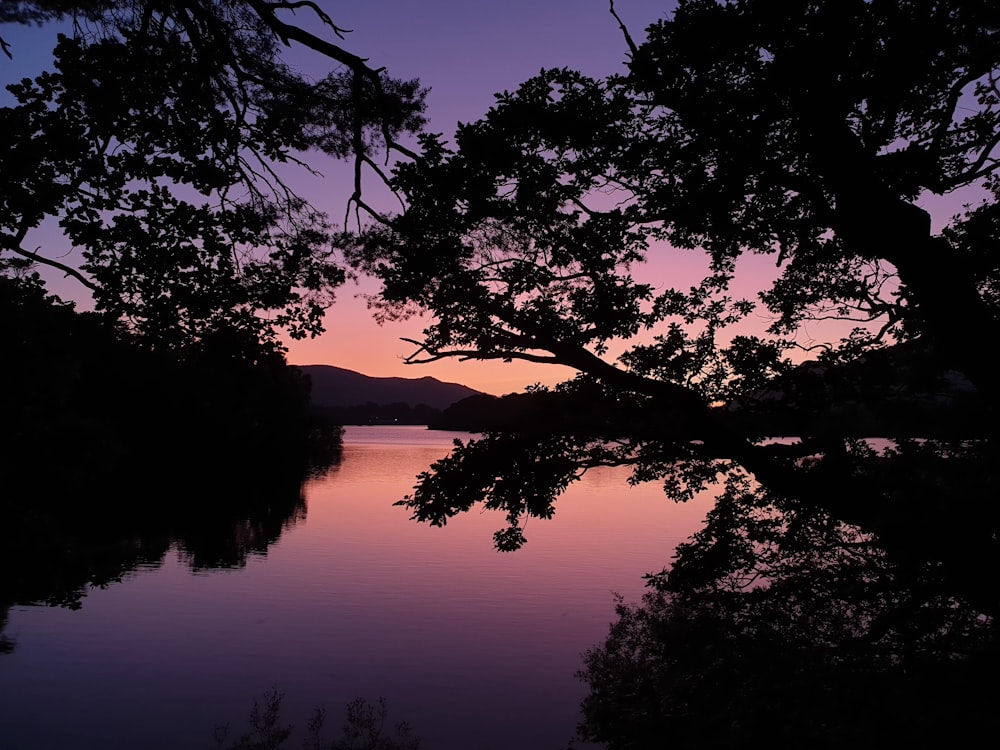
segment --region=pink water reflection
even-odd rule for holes
[[[437,529],[410,521],[406,509],[391,504],[409,491],[417,474],[447,452],[454,435],[400,427],[348,429],[344,460],[336,470],[307,487],[307,518],[288,530],[269,551],[238,571],[191,574],[172,553],[161,567],[89,596],[80,612],[24,607],[14,609],[8,631],[19,643],[16,652],[0,660],[0,699],[8,737],[31,739],[24,747],[57,746],[72,737],[74,746],[110,747],[204,747],[212,725],[228,720],[240,726],[252,699],[274,685],[286,693],[287,720],[302,727],[312,704],[326,704],[336,729],[343,705],[357,695],[387,698],[393,718],[408,719],[428,750],[459,748],[558,748],[572,737],[584,688],[574,677],[583,650],[601,641],[613,616],[613,590],[633,600],[642,594],[642,574],[662,568],[675,545],[698,527],[707,509],[704,500],[680,506],[668,502],[656,486],[627,487],[624,470],[602,469],[591,472],[560,500],[553,521],[529,521],[526,548],[504,555],[492,549],[492,532],[504,523],[499,515],[472,511]],[[43,719],[55,705],[63,707],[65,729]]]

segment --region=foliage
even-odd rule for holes
[[[691,539],[641,607],[622,607],[606,647],[591,652],[585,676],[592,689],[582,734],[616,747],[661,747],[669,736],[691,746],[735,746],[750,721],[762,743],[799,747],[817,742],[829,726],[836,741],[870,744],[906,725],[884,717],[937,680],[954,687],[995,661],[1000,518],[996,512],[996,377],[989,342],[997,338],[996,172],[1000,162],[1000,12],[995,3],[682,0],[668,19],[652,25],[638,45],[625,30],[629,72],[597,81],[566,69],[547,70],[497,99],[483,119],[459,127],[453,142],[425,134],[420,157],[397,166],[393,184],[406,198],[406,208],[361,238],[351,257],[385,284],[375,304],[384,317],[426,311],[431,319],[409,362],[447,358],[521,360],[570,366],[581,374],[550,395],[565,399],[561,417],[467,441],[423,475],[404,504],[417,520],[438,524],[481,503],[507,516],[495,544],[506,551],[524,544],[523,519],[552,516],[560,492],[591,465],[632,466],[633,481],[660,481],[674,500],[714,485],[718,501],[704,532]],[[937,232],[923,201],[964,189],[980,202]],[[947,700],[969,727],[996,731],[985,706],[996,694]],[[773,259],[775,274],[750,301],[736,293],[755,255]],[[949,717],[920,700],[921,720],[904,734],[916,741],[930,726],[939,737]],[[849,688],[863,682],[886,692],[876,709],[859,713]],[[914,425],[879,410],[884,400],[931,420],[912,441]],[[774,423],[791,426],[791,440],[764,440]],[[970,392],[981,421],[953,409]],[[834,334],[816,344],[812,333],[831,321]],[[767,331],[752,330],[755,314],[770,321]],[[690,283],[687,270],[698,262],[702,280]],[[812,372],[824,388],[807,388]]]
[[[0,21],[40,21],[73,13],[73,36],[61,36],[54,52],[54,70],[8,86],[18,103],[0,111],[8,146],[0,160],[1,252],[56,268],[91,289],[97,311],[127,326],[148,348],[179,349],[226,330],[274,348],[276,327],[296,338],[316,334],[344,272],[334,260],[334,232],[325,216],[296,196],[287,183],[288,167],[308,167],[302,159],[308,149],[356,161],[356,203],[362,206],[360,172],[377,149],[397,149],[396,137],[422,126],[423,92],[414,81],[398,81],[369,68],[359,57],[278,18],[295,7],[258,0],[166,4],[142,0],[114,2],[25,2],[6,9]],[[280,60],[280,48],[293,40],[315,49],[340,68],[319,81],[311,81]],[[31,231],[44,222],[57,222],[83,259],[79,266],[64,264],[47,251],[27,249]],[[318,6],[304,3],[333,34],[342,33]]]
[[[271,750],[281,747],[293,732],[291,726],[283,725],[280,718],[283,696],[275,689],[273,689],[260,700],[254,699],[249,718],[251,731],[242,735],[234,744],[227,746],[232,750]],[[222,748],[228,735],[228,724],[215,729],[215,741]]]
[[[346,719],[340,739],[328,743],[321,738],[326,719],[326,711],[317,707],[307,725],[307,735],[302,746],[310,750],[418,750],[420,743],[418,738],[412,736],[409,726],[404,722],[398,722],[390,733],[385,727],[388,712],[385,699],[379,698],[375,704],[359,697],[346,705]],[[229,732],[228,725],[216,728],[215,735],[216,744],[229,750],[276,750],[283,747],[292,734],[292,726],[283,724],[281,717],[282,694],[273,688],[260,701],[254,700],[249,719],[251,730],[232,744],[226,744]]]
[[[482,120],[459,127],[453,149],[439,136],[424,135],[421,158],[397,166],[394,185],[407,197],[406,210],[367,234],[353,251],[355,262],[384,280],[377,304],[387,315],[408,313],[414,304],[434,316],[410,362],[452,357],[550,362],[575,367],[583,377],[562,387],[568,392],[585,390],[590,409],[603,416],[595,437],[622,440],[616,455],[646,477],[678,454],[731,459],[777,489],[809,482],[797,461],[815,448],[763,445],[730,425],[713,403],[759,400],[790,370],[791,335],[803,321],[834,315],[868,322],[823,355],[831,364],[863,362],[868,353],[894,339],[916,338],[934,354],[934,366],[963,372],[991,409],[995,401],[991,366],[978,341],[996,320],[989,291],[997,263],[988,249],[973,250],[972,236],[988,246],[994,198],[938,235],[917,198],[975,184],[988,192],[997,162],[996,9],[976,2],[959,9],[926,0],[900,4],[807,2],[790,3],[683,1],[671,19],[650,27],[645,43],[631,46],[629,75],[596,81],[569,70],[550,70],[504,94]],[[732,334],[756,306],[728,291],[739,259],[746,254],[772,254],[779,264],[779,279],[759,297],[775,317],[770,336]],[[709,268],[704,280],[686,290],[640,281],[643,262],[674,252],[701,253]],[[473,442],[448,460],[483,476],[483,487],[463,486],[448,502],[471,504],[495,481],[487,471],[475,472],[482,451]],[[429,474],[419,490],[428,504],[439,500]],[[864,366],[851,378],[855,396],[866,391]],[[631,343],[614,363],[609,352]],[[640,410],[655,419],[635,421]]]
[[[614,339],[657,335],[623,360],[630,372],[687,386],[706,398],[727,397],[735,363],[761,345],[755,361],[779,364],[781,340],[715,346],[717,330],[743,319],[754,306],[725,292],[739,256],[746,253],[773,254],[783,269],[781,277],[764,299],[776,316],[775,331],[790,332],[804,318],[845,308],[900,335],[900,322],[930,334],[985,308],[964,248],[928,232],[929,216],[912,201],[923,192],[943,193],[988,177],[994,164],[996,94],[991,85],[993,11],[978,3],[954,14],[936,3],[909,3],[883,20],[881,4],[798,2],[780,10],[766,3],[682,2],[673,20],[651,27],[648,41],[634,50],[630,76],[597,82],[567,70],[547,70],[512,93],[503,93],[483,120],[459,128],[453,153],[438,136],[425,136],[423,159],[398,168],[396,183],[409,199],[407,211],[370,237],[362,261],[384,278],[383,307],[417,302],[437,315],[414,359],[463,356],[555,361],[610,378],[593,359]],[[699,286],[655,291],[628,270],[642,259],[666,252],[671,247],[704,250],[712,271]],[[901,51],[934,44],[913,66],[899,67]],[[812,79],[792,74],[805,68]]]

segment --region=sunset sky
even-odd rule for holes
[[[495,92],[510,90],[545,67],[569,67],[597,77],[624,71],[626,44],[605,0],[513,0],[501,3],[453,0],[413,3],[356,1],[336,4],[335,20],[354,31],[343,44],[399,77],[418,77],[431,91],[428,100],[431,131],[452,134],[457,123],[479,119],[493,103]],[[522,363],[444,361],[425,365],[405,366],[401,359],[414,349],[399,337],[416,337],[422,328],[420,320],[380,326],[373,322],[364,301],[355,296],[375,288],[345,286],[329,316],[328,332],[318,339],[290,344],[289,359],[296,363],[330,363],[378,376],[419,377],[429,375],[496,394],[518,390],[536,381],[551,385],[572,375],[569,369]],[[617,0],[616,10],[636,36],[650,23],[667,15],[673,0]],[[331,214],[339,219],[348,193],[344,184],[329,201]],[[305,68],[316,58],[306,50],[292,57]]]
[[[457,122],[477,119],[490,107],[495,92],[512,89],[544,67],[569,67],[597,77],[623,71],[627,47],[605,0],[511,0],[501,3],[467,0],[426,0],[422,2],[355,0],[321,3],[338,25],[353,30],[341,46],[368,58],[373,67],[385,66],[392,76],[418,79],[431,90],[428,100],[431,130],[451,135]],[[446,361],[416,366],[403,365],[402,358],[414,349],[399,338],[418,336],[423,325],[417,320],[380,326],[372,320],[363,297],[377,288],[370,282],[342,287],[327,320],[327,333],[317,339],[289,343],[289,360],[296,364],[334,364],[375,376],[434,377],[498,394],[518,390],[534,382],[553,384],[573,374],[569,370],[541,365]],[[13,44],[14,62],[0,59],[1,76],[8,81],[35,73],[49,60],[55,30],[5,27],[2,35]],[[349,191],[349,169],[344,163],[316,161],[323,178],[297,177],[297,187],[317,206],[341,222]],[[703,262],[694,255],[678,260],[673,256],[656,260],[642,273],[658,287],[695,282]],[[638,42],[646,25],[668,15],[674,0],[617,0],[616,9]],[[751,297],[762,281],[774,275],[773,260],[757,258],[745,262],[736,293]],[[328,68],[328,61],[307,49],[292,48],[286,58],[312,75],[323,75]],[[938,224],[961,208],[962,196],[934,203]],[[308,11],[299,11],[298,20],[313,30],[319,30]],[[767,320],[758,315],[749,324],[764,328]]]

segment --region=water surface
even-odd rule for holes
[[[492,546],[492,532],[504,525],[502,515],[472,511],[437,529],[408,520],[408,510],[392,505],[412,488],[415,476],[449,451],[452,439],[468,435],[427,431],[420,427],[348,427],[343,461],[326,476],[306,484],[304,517],[290,517],[278,540],[237,567],[223,570],[199,568],[181,545],[173,544],[160,562],[143,565],[119,583],[88,591],[80,609],[19,605],[12,608],[6,634],[16,643],[13,653],[0,656],[0,746],[7,748],[211,748],[213,726],[227,722],[242,729],[252,701],[274,686],[285,694],[285,720],[301,728],[315,704],[327,707],[332,729],[341,726],[343,705],[357,696],[387,699],[391,720],[407,720],[427,750],[532,748],[556,750],[572,739],[585,686],[574,677],[583,651],[603,640],[613,616],[613,591],[635,600],[642,594],[642,574],[663,568],[676,545],[700,525],[708,501],[675,506],[654,484],[628,488],[625,469],[593,469],[559,501],[553,521],[528,521],[526,547],[515,553],[497,553]]]

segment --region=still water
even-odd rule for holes
[[[559,501],[554,520],[527,522],[527,546],[515,553],[497,553],[492,546],[492,532],[504,525],[502,516],[472,511],[437,529],[410,521],[406,509],[392,505],[412,488],[415,476],[448,452],[456,433],[432,432],[420,427],[349,427],[342,463],[304,487],[305,511],[290,516],[276,541],[235,568],[208,569],[194,565],[183,545],[173,544],[164,556],[129,573],[122,582],[89,590],[80,609],[17,605],[11,609],[5,634],[16,644],[12,653],[0,655],[0,746],[8,750],[116,748],[211,748],[213,727],[229,722],[238,736],[254,699],[275,688],[284,694],[283,720],[302,728],[316,704],[328,709],[328,739],[335,738],[345,704],[356,697],[386,698],[390,721],[407,720],[425,750],[496,749],[557,750],[572,740],[585,687],[575,676],[582,652],[602,641],[614,616],[613,591],[632,601],[641,597],[644,573],[662,569],[677,544],[698,528],[708,508],[706,499],[676,506],[654,485],[627,487],[625,469],[592,470]]]

